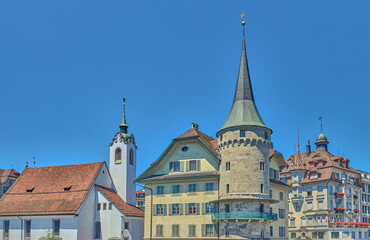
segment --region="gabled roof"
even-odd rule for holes
[[[3,170],[5,169],[0,169],[0,178],[1,184],[5,184],[9,179],[10,178],[18,178],[20,174],[20,173],[13,169],[9,169]]]
[[[135,181],[139,182],[143,179],[147,177],[149,177],[150,173],[162,160],[168,153],[171,149],[177,142],[192,139],[197,139],[208,151],[218,162],[219,160],[217,152],[217,140],[199,131],[198,126],[197,124],[193,123],[193,127],[186,131],[186,132],[175,138],[173,140],[170,144],[160,156],[157,160],[151,163],[150,167],[146,170],[139,176],[137,177]]]
[[[97,185],[96,186],[101,193],[115,206],[126,216],[139,217],[144,217],[144,211],[138,208],[137,207],[126,203],[113,189]]]
[[[45,167],[27,167],[8,191],[0,200],[0,216],[12,216],[21,215],[25,216],[34,215],[74,215],[83,203],[95,180],[105,162],[98,162],[94,163]]]

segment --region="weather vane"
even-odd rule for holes
[[[243,19],[242,24],[244,27],[245,23],[245,12],[243,9],[241,16],[242,21]]]

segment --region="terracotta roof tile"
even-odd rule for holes
[[[20,174],[20,173],[13,169],[9,169],[3,170],[5,169],[0,169],[0,178],[1,184],[5,184],[9,179],[10,178],[18,178]]]
[[[8,191],[0,200],[0,216],[29,215],[38,215],[71,214],[75,214],[81,205],[95,180],[104,162],[71,165],[67,165],[46,167],[27,167]],[[63,188],[70,188],[68,191]]]
[[[190,128],[189,130],[177,137],[174,139],[181,139],[191,137],[199,137],[200,140],[212,151],[217,155],[217,150],[216,152],[217,144],[217,140],[203,133],[197,129],[195,128]],[[216,149],[215,147],[216,145]]]
[[[113,189],[104,187],[102,186],[96,185],[96,186],[101,193],[106,197],[107,197],[110,202],[120,210],[123,214],[127,216],[144,217],[144,211],[137,207],[126,203]]]

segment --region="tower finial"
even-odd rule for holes
[[[125,103],[126,99],[124,97],[123,100],[123,114],[121,123],[119,127],[120,127],[120,132],[123,133],[127,134],[127,130],[128,126],[126,121],[125,110]]]
[[[320,127],[322,133],[322,118],[324,118],[320,116],[318,119],[320,120]]]

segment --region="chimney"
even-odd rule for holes
[[[308,140],[308,145],[306,147],[306,156],[309,156],[311,152],[311,149],[310,140]]]

